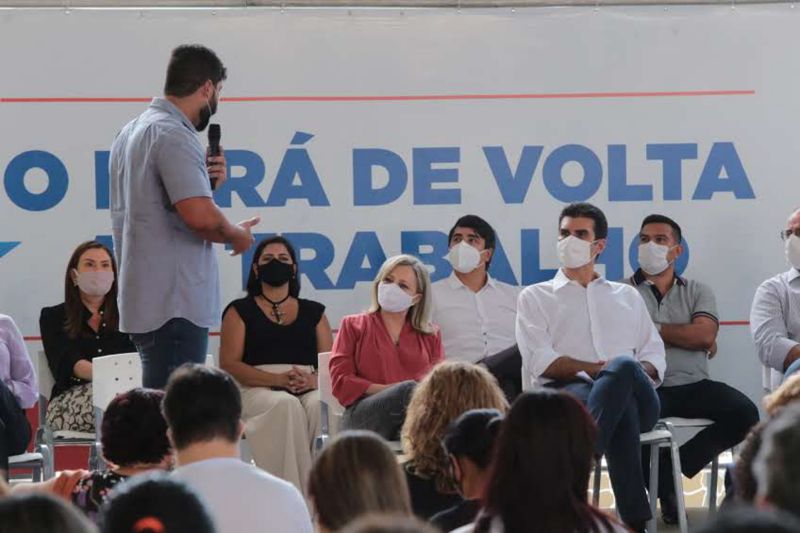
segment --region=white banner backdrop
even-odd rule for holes
[[[216,50],[230,71],[218,114],[232,178],[215,196],[231,220],[262,215],[259,233],[286,233],[302,250],[303,296],[325,302],[332,323],[367,306],[367,287],[383,257],[404,251],[419,254],[432,268],[435,279],[447,275],[446,232],[461,214],[476,213],[495,225],[504,251],[494,260],[495,275],[512,283],[529,284],[553,275],[558,212],[567,201],[586,200],[603,207],[613,230],[602,268],[611,279],[631,274],[629,251],[643,216],[658,211],[681,223],[690,252],[685,274],[709,283],[716,293],[723,326],[713,374],[759,396],[759,368],[746,323],[754,290],[763,279],[786,268],[778,233],[789,211],[798,204],[793,173],[797,156],[800,74],[795,67],[800,14],[786,4],[753,6],[550,8],[465,10],[329,9],[0,10],[0,287],[0,311],[13,316],[36,350],[39,308],[62,301],[65,263],[77,242],[111,233],[107,199],[107,151],[116,132],[160,93],[169,50],[179,43],[200,42]],[[223,302],[241,295],[243,259],[230,257],[219,247]]]

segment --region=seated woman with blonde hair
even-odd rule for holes
[[[288,240],[275,235],[260,242],[254,253],[247,283],[247,296],[232,302],[224,311],[221,332],[220,367],[232,375],[242,388],[242,416],[245,423],[245,433],[257,466],[293,484],[303,493],[311,466],[311,452],[314,440],[320,429],[320,404],[316,371],[318,353],[331,350],[332,336],[323,303],[300,298],[300,283],[296,252]]]
[[[426,267],[415,257],[408,255],[397,255],[384,262],[372,284],[371,291],[372,303],[367,313],[343,317],[331,354],[330,366],[333,394],[346,409],[342,422],[343,429],[369,429],[389,440],[395,440],[404,421],[406,408],[417,381],[423,378],[444,356],[440,333],[430,321],[431,307],[430,278]]]
[[[477,409],[495,409],[504,414],[508,407],[507,401],[494,376],[481,366],[465,363],[448,361],[439,365],[418,385],[411,398],[402,431],[403,452],[408,459],[404,466],[411,496],[413,512],[421,518],[429,519],[434,515],[462,502],[452,471],[452,462],[441,443],[451,424],[466,411]]]

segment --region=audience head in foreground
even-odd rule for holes
[[[451,474],[451,463],[442,446],[442,439],[451,423],[467,410],[483,408],[495,409],[505,412],[508,406],[506,399],[496,380],[484,367],[463,362],[447,361],[436,366],[420,383],[415,389],[409,404],[401,434],[404,454],[409,459],[404,465],[409,485],[412,507],[417,516],[427,519],[460,503],[456,483]],[[471,522],[477,510],[476,506],[471,517],[467,522]]]
[[[762,444],[753,464],[753,470],[757,484],[757,502],[762,505],[787,511],[800,518],[800,405],[795,404],[786,407],[773,419],[768,423],[762,435]]]
[[[374,512],[410,515],[411,509],[406,481],[394,453],[378,435],[367,431],[345,431],[338,436],[320,452],[313,465],[309,481],[309,495],[314,507],[319,528],[325,532],[339,530],[361,516]]]
[[[508,404],[494,377],[484,367],[460,362],[444,362],[436,366],[417,386],[410,401],[402,433],[403,450],[414,473],[434,481],[439,491],[453,492],[456,488],[450,472],[450,461],[441,444],[442,439],[453,421],[465,412],[474,409],[493,409],[504,412],[508,409]]]
[[[176,451],[180,463],[180,454],[195,445],[207,445],[215,443],[222,445],[236,446],[242,433],[241,414],[241,399],[239,389],[231,376],[222,370],[188,363],[175,371],[168,382],[163,403],[163,412],[169,427],[169,437]]]
[[[497,436],[503,417],[501,411],[494,409],[474,409],[463,414],[450,426],[443,440],[442,445],[450,463],[451,474],[464,501],[448,509],[438,513],[431,518],[432,524],[444,531],[450,531],[473,522],[481,507],[481,501],[485,492],[489,477],[489,468]]]
[[[696,533],[800,533],[800,520],[788,513],[773,509],[758,509],[748,506],[740,506],[720,512],[712,519],[701,527],[695,530]]]
[[[753,427],[743,442],[733,471],[734,485],[734,495],[737,502],[748,504],[754,503],[757,490],[757,483],[753,470],[753,462],[760,449],[762,442],[762,433],[769,422],[770,418]],[[782,409],[796,401],[800,396],[800,375],[788,377],[776,390],[764,397],[763,402],[764,408],[769,417],[775,417]]]
[[[440,533],[437,529],[415,517],[401,514],[382,514],[377,513],[370,514],[356,520],[342,530],[341,533]]]
[[[175,371],[168,381],[163,404],[163,408],[178,466],[173,475],[198,492],[207,505],[218,529],[223,532],[254,533],[263,531],[266,522],[272,530],[310,533],[312,529],[307,507],[299,491],[293,485],[240,460],[238,445],[242,432],[240,392],[233,378],[223,370],[194,364],[186,364]]]
[[[0,533],[93,533],[97,531],[93,524],[80,514],[78,510],[62,500],[50,495],[33,493],[11,496],[0,500]]]
[[[147,474],[121,485],[114,492],[105,507],[102,519],[102,533],[215,533],[215,528],[209,512],[197,494],[184,483],[165,474]]]
[[[594,460],[596,429],[594,421],[580,402],[569,394],[544,389],[539,391],[524,393],[513,404],[501,427],[497,442],[483,511],[476,522],[475,531],[487,532],[501,525],[505,531],[526,531],[534,520],[538,530],[582,533],[599,530],[614,531],[617,526],[611,519],[588,503],[588,483]]]

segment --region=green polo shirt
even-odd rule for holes
[[[653,323],[672,324],[690,324],[695,316],[705,316],[718,322],[715,298],[711,288],[700,282],[675,276],[675,282],[666,295],[661,295],[655,285],[646,280],[643,271],[639,270],[627,280],[638,290],[645,302]],[[662,387],[667,387],[691,384],[709,378],[708,357],[704,350],[689,350],[666,344],[666,372]]]

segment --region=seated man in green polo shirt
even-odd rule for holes
[[[653,214],[645,218],[641,227],[638,259],[640,267],[628,281],[639,290],[666,347],[666,374],[662,385],[657,391],[661,404],[661,417],[705,418],[713,420],[714,424],[704,429],[680,448],[681,467],[684,475],[692,477],[702,470],[715,456],[741,441],[759,418],[756,406],[742,393],[726,384],[709,379],[708,359],[715,356],[716,338],[719,326],[714,294],[708,286],[700,282],[679,277],[675,271],[675,261],[683,252],[681,227],[667,216]],[[677,523],[677,515],[673,477],[666,474],[671,471],[669,454],[662,454],[660,464],[659,491],[663,519],[667,523]]]

